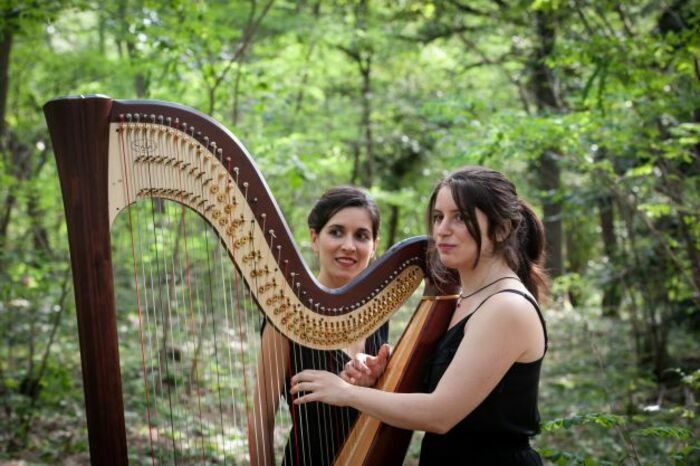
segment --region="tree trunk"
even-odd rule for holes
[[[559,155],[553,151],[547,150],[540,157],[538,166],[539,170],[539,187],[545,193],[542,201],[543,221],[546,238],[546,267],[551,277],[558,277],[564,273],[563,243],[562,210],[562,202],[557,199],[557,195],[561,187],[561,175],[558,163]]]
[[[137,98],[141,99],[146,97],[148,92],[148,81],[146,76],[142,71],[137,71],[134,77],[134,88]],[[138,51],[137,53],[136,48],[134,42],[130,40],[126,40],[126,46],[129,58],[132,62],[137,59]]]
[[[360,152],[360,148],[358,144],[354,142],[350,142],[351,147],[353,156],[353,167],[351,176],[350,180],[350,184],[354,185],[358,184],[358,181],[360,177],[360,161],[361,156]]]
[[[6,123],[5,118],[7,106],[7,100],[9,81],[9,67],[10,55],[13,39],[13,33],[7,28],[1,31],[2,35],[2,41],[0,44],[0,156],[3,163],[10,163],[10,158],[8,152],[6,140]],[[15,188],[13,184],[1,200],[2,205],[0,213],[0,270],[5,270],[4,261],[5,246],[10,219],[16,202]]]
[[[35,261],[42,261],[46,260],[46,256],[50,255],[49,233],[42,221],[44,217],[44,212],[40,209],[38,195],[36,192],[31,192],[27,201],[27,213],[30,217],[31,229],[31,239],[33,248],[36,254]],[[38,262],[36,265],[39,266]]]
[[[234,82],[233,96],[232,101],[232,121],[234,128],[238,126],[239,122],[240,103],[239,99],[240,95],[240,83],[242,71],[242,65],[243,64],[239,63],[236,70],[236,74]],[[210,102],[212,105],[209,110],[213,113],[213,101],[214,97],[213,94],[210,98]]]
[[[546,266],[552,277],[556,277],[564,273],[562,219],[562,204],[557,195],[561,187],[561,176],[559,164],[560,155],[558,147],[551,147],[543,151],[538,161],[539,175],[539,187],[544,192],[543,207],[543,220],[547,242]],[[555,78],[546,60],[553,52],[556,37],[555,18],[551,13],[539,11],[535,14],[535,23],[537,44],[533,60],[530,65],[530,87],[539,113],[556,112],[563,110],[559,96]]]
[[[400,214],[400,208],[396,205],[392,205],[390,208],[390,212],[388,224],[388,231],[387,238],[385,243],[386,245],[385,249],[389,249],[396,242],[396,238],[397,234]]]
[[[362,94],[361,98],[362,106],[362,124],[365,150],[366,156],[364,177],[362,177],[364,186],[371,187],[373,183],[374,171],[374,161],[373,138],[371,116],[372,112],[371,95],[371,56],[363,60],[360,55],[359,60],[360,69],[362,76]]]
[[[620,259],[619,255],[617,237],[615,233],[615,215],[613,194],[607,190],[596,199],[604,253],[610,268],[608,278],[603,284],[603,293],[601,305],[603,315],[610,317],[614,317],[618,316],[619,307],[622,300],[622,292],[623,280],[621,274],[627,272],[619,270]],[[604,160],[608,156],[608,152],[605,148],[601,148],[596,155],[596,161]]]
[[[11,48],[12,48],[13,34],[8,29],[1,32],[3,36],[0,45],[0,153],[5,149],[5,141],[6,124],[5,119],[7,104],[7,99],[9,80],[9,64]]]
[[[136,49],[136,45],[132,39],[133,35],[129,31],[129,23],[127,16],[128,0],[121,0],[119,4],[118,11],[119,19],[121,27],[120,41],[124,44],[129,61],[133,63],[138,57],[138,52]],[[137,98],[144,98],[147,94],[148,81],[145,75],[141,71],[137,71],[134,77],[134,88]],[[140,8],[143,6],[139,3],[136,8]]]
[[[605,194],[597,200],[603,245],[604,250],[609,266],[613,267],[618,263],[617,258],[617,239],[614,230],[614,214],[612,198],[609,194]],[[603,285],[602,307],[603,315],[611,317],[617,316],[619,307],[621,302],[621,289],[617,270],[612,270],[612,275]]]

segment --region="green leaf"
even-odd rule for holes
[[[543,431],[548,432],[564,429],[567,429],[573,426],[591,424],[598,425],[607,429],[618,425],[622,425],[626,424],[625,417],[607,413],[586,413],[588,414],[579,415],[566,418],[556,419],[548,422],[543,425]]]
[[[630,434],[644,437],[667,438],[672,438],[680,440],[686,440],[690,438],[691,434],[690,430],[686,428],[671,426],[654,426],[650,427],[637,429],[632,431]]]

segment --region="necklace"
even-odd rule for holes
[[[466,295],[462,292],[460,292],[457,302],[457,307],[459,307],[463,299],[469,298],[473,296],[487,288],[501,281],[508,279],[514,279],[520,281],[520,279],[516,276],[505,276],[497,279],[489,283]]]

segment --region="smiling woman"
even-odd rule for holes
[[[394,393],[349,384],[346,377],[339,377],[324,371],[307,370],[293,376],[291,393],[300,395],[294,403],[320,402],[357,409],[390,425],[405,429],[426,431],[421,450],[421,465],[542,465],[541,457],[529,446],[529,438],[539,432],[539,416],[537,404],[540,369],[547,346],[546,329],[537,301],[546,291],[546,278],[540,267],[543,257],[544,241],[543,226],[528,205],[518,197],[515,186],[500,173],[483,167],[467,167],[448,176],[437,185],[430,198],[428,209],[428,231],[432,238],[432,273],[458,273],[462,289],[448,329],[442,336],[425,371],[425,393]],[[362,355],[354,359],[362,364]]]
[[[347,283],[365,269],[376,248],[376,243],[372,215],[368,209],[361,207],[348,207],[339,211],[319,230],[310,227],[313,250],[319,255],[320,267],[318,279],[322,284],[331,288],[337,288]]]
[[[275,418],[280,397],[285,397],[290,408],[291,430],[284,453],[283,464],[288,465],[306,464],[331,465],[357,417],[357,410],[317,404],[304,406],[294,405],[289,396],[291,374],[307,369],[322,369],[338,374],[357,353],[379,354],[379,359],[386,359],[389,349],[379,350],[388,338],[388,324],[384,324],[377,332],[347,348],[340,350],[321,351],[308,348],[290,341],[266,321],[262,331],[260,363],[254,396],[254,411],[251,422],[250,448],[252,464],[269,465],[275,463]],[[309,213],[308,223],[313,249],[319,256],[318,282],[328,288],[338,288],[347,284],[367,267],[376,248],[380,219],[377,205],[364,191],[348,186],[330,188],[317,202]]]

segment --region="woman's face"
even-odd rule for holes
[[[477,243],[471,235],[453,198],[450,188],[445,186],[438,191],[432,213],[432,235],[441,261],[446,267],[460,270],[471,269],[477,256]],[[482,236],[482,258],[485,251],[490,251],[491,243],[487,234],[487,218],[481,210],[476,209],[477,220]]]
[[[367,209],[360,207],[348,207],[337,212],[318,233],[310,229],[313,250],[319,254],[320,269],[318,279],[324,285],[331,288],[337,288],[346,284],[366,268],[375,249],[375,241],[372,234],[372,219]]]

